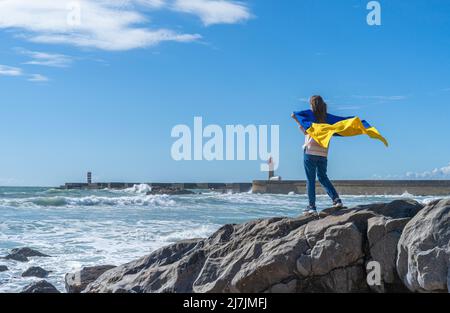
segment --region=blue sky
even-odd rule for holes
[[[333,139],[328,170],[332,179],[405,178],[409,177],[450,178],[450,147],[448,143],[450,107],[450,3],[446,0],[382,1],[382,26],[369,26],[366,22],[368,1],[354,0],[333,1],[325,0],[242,1],[180,0],[80,1],[81,24],[69,27],[66,20],[68,9],[65,1],[53,1],[7,0],[0,2],[0,139],[2,146],[0,157],[0,185],[57,185],[69,181],[82,181],[87,170],[93,171],[95,181],[249,181],[266,177],[259,170],[260,161],[175,162],[171,157],[171,128],[178,124],[192,125],[194,116],[202,116],[205,124],[280,124],[280,167],[278,172],[284,179],[304,179],[301,149],[303,138],[290,118],[291,111],[307,108],[306,99],[313,94],[322,94],[328,102],[330,112],[339,115],[359,115],[377,127],[391,144],[387,149],[379,142],[363,137]]]

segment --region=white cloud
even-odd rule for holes
[[[198,16],[206,26],[216,24],[232,24],[245,21],[251,18],[251,14],[247,6],[241,2],[220,0],[176,0],[173,5],[173,8],[177,11],[193,14]]]
[[[1,0],[0,5],[0,29],[14,29],[19,36],[33,42],[57,44],[67,44],[82,47],[94,48],[106,50],[126,50],[151,46],[166,41],[188,42],[198,40],[201,36],[197,34],[185,34],[166,29],[152,29],[148,27],[149,19],[132,4],[144,4],[148,7],[156,8],[163,5],[165,1],[133,0],[135,1],[103,0],[91,1],[87,0],[69,1],[39,0]]]
[[[27,80],[33,82],[45,82],[49,81],[49,78],[43,75],[39,74],[31,74],[29,75]]]
[[[446,179],[450,178],[450,164],[447,166],[439,168],[435,168],[434,170],[422,172],[410,172],[406,173],[406,177],[410,179]]]
[[[39,74],[28,74],[24,72],[21,68],[4,65],[0,65],[0,76],[22,77],[26,77],[28,81],[33,82],[44,82],[49,81],[49,78],[43,75]]]
[[[134,0],[134,2],[153,8],[161,8],[165,6],[167,2],[166,0]],[[133,0],[127,0],[129,1],[123,0],[121,1],[124,2],[133,2]]]
[[[0,76],[21,76],[23,73],[22,69],[20,68],[3,65],[0,65]]]
[[[33,65],[37,65],[53,67],[66,67],[70,66],[73,61],[72,57],[62,54],[49,53],[45,52],[31,51],[24,49],[17,49],[22,54],[29,56],[33,60],[23,63],[26,64]]]
[[[147,13],[151,10],[167,9],[172,11],[193,14],[199,17],[205,25],[220,24],[231,24],[241,22],[250,18],[251,14],[247,6],[243,3],[229,0],[98,0],[57,0],[0,0],[0,29],[9,29],[14,31],[16,36],[33,42],[52,44],[64,44],[87,48],[117,51],[153,46],[166,41],[185,42],[191,42],[202,38],[199,34],[182,33],[169,29],[152,27]]]

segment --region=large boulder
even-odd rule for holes
[[[378,286],[370,286],[374,291],[381,292],[403,292],[408,291],[402,283],[397,274],[396,264],[397,254],[397,246],[402,232],[407,223],[410,221],[410,218],[397,218],[399,219],[387,218],[384,216],[369,218],[367,235],[370,254],[369,262],[374,261],[379,263],[381,271],[381,284]]]
[[[365,292],[370,290],[366,282],[366,263],[372,260],[370,246],[368,237],[369,221],[375,218],[380,218],[397,220],[409,219],[424,207],[413,200],[399,200],[387,204],[383,203],[359,206],[355,208],[336,211],[332,209],[326,210],[320,215],[324,218],[308,223],[305,228],[305,235],[311,250],[301,256],[297,262],[297,271],[302,278],[298,287],[298,291],[305,292]],[[395,250],[389,254],[395,260]]]
[[[8,267],[4,265],[0,265],[0,272],[3,272],[8,271]]]
[[[188,286],[192,284],[192,280],[190,271],[196,270],[189,266],[189,262],[184,262],[185,256],[190,256],[193,249],[197,244],[201,244],[202,240],[191,240],[180,242],[158,250],[147,256],[140,259],[107,271],[95,281],[87,286],[83,292],[154,292],[163,291],[186,292],[193,291]],[[178,269],[178,264],[186,264],[185,268]]]
[[[398,244],[397,270],[400,277],[406,286],[413,292],[450,292],[450,273],[449,269],[450,265],[450,199],[431,202],[408,223],[404,229]]]
[[[364,281],[365,276],[363,266],[364,262],[363,241],[363,235],[359,229],[352,222],[341,225],[330,226],[325,232],[322,239],[316,242],[312,249],[298,258],[297,263],[297,269],[302,278],[299,282],[298,291],[305,292],[349,292],[368,291]]]
[[[311,250],[311,254],[304,254],[297,260],[297,268],[301,268],[300,272],[309,275],[321,276],[330,272],[334,269],[345,267],[356,262],[364,257],[363,249],[362,245],[363,241],[362,233],[358,229],[353,223],[348,223],[346,224],[329,227],[324,234],[323,239],[319,240]]]
[[[43,278],[47,277],[50,272],[40,267],[31,267],[26,270],[26,271],[22,273],[22,277],[34,277]]]
[[[21,293],[60,293],[53,285],[48,282],[44,280],[36,282],[35,282],[29,285],[22,290]]]
[[[361,205],[351,209],[344,209],[336,212],[329,216],[325,216],[325,218],[313,221],[306,226],[305,232],[308,242],[313,247],[317,241],[321,239],[328,228],[337,225],[342,225],[351,222],[363,233],[367,233],[368,223],[368,219],[379,216],[396,219],[403,218],[410,218],[416,215],[423,207],[422,205],[413,200],[398,200],[388,203],[380,203],[365,205]],[[335,209],[328,209],[323,213],[334,212]]]
[[[49,257],[49,255],[47,255],[36,250],[28,247],[23,247],[25,248],[16,248],[11,250],[11,252],[3,259],[8,259],[17,261],[22,262],[27,262],[29,257]]]
[[[69,273],[65,275],[65,288],[68,293],[79,293],[85,289],[87,285],[94,281],[104,273],[109,270],[116,267],[112,265],[104,265],[100,266],[85,267],[80,270],[74,273]]]
[[[200,293],[211,292],[366,292],[370,291],[366,281],[366,262],[373,259],[370,252],[368,236],[368,221],[372,218],[383,217],[387,219],[410,219],[424,207],[413,200],[402,200],[389,203],[381,203],[336,211],[328,210],[322,214],[323,218],[319,219],[315,216],[292,218],[277,218],[256,220],[240,225],[225,225],[209,238],[183,241],[158,250],[145,257],[110,270],[86,287],[83,292],[156,292]]]

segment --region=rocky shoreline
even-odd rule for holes
[[[225,293],[232,292],[287,292],[449,292],[450,238],[450,199],[432,202],[426,206],[412,200],[400,200],[385,204],[374,204],[336,211],[324,210],[322,217],[276,218],[252,221],[241,225],[225,225],[209,238],[186,240],[158,250],[138,260],[116,267],[105,272],[82,291],[86,293],[127,292],[139,293],[146,292],[208,293],[213,292]],[[369,264],[380,264],[380,285],[368,285]]]
[[[425,206],[413,200],[399,200],[389,203],[377,203],[339,210],[327,209],[318,216],[291,218],[280,217],[256,220],[238,225],[225,225],[208,238],[184,240],[158,250],[135,261],[119,266],[108,265],[89,267],[65,276],[66,291],[70,293],[158,293],[162,292],[189,293],[241,293],[265,293],[332,292],[341,293],[360,292],[450,292],[450,199],[433,201]],[[25,262],[29,256],[50,257],[29,248],[13,249],[4,259]],[[26,287],[22,292],[59,292],[51,284],[42,279]],[[40,268],[30,268],[27,274],[45,278],[48,272]],[[9,270],[5,265],[0,264],[1,270]]]
[[[50,256],[34,249],[27,247],[19,248],[12,249],[10,253],[4,257],[0,257],[1,259],[18,262],[28,262],[30,257],[44,257],[46,258]],[[22,293],[60,293],[53,285],[44,280],[34,282],[27,286],[22,290]],[[24,277],[46,278],[51,271],[48,271],[38,266],[32,266],[23,272],[21,276]],[[0,272],[5,272],[10,270],[6,265],[0,265]]]

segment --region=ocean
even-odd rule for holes
[[[12,248],[29,246],[51,256],[50,258],[32,258],[26,263],[0,259],[0,265],[6,265],[10,270],[0,273],[0,292],[19,292],[26,286],[38,278],[22,278],[21,274],[31,266],[39,266],[51,272],[46,279],[64,293],[64,275],[86,266],[111,264],[119,265],[143,256],[159,248],[183,239],[207,237],[225,224],[246,222],[253,219],[279,216],[294,217],[300,215],[307,204],[307,197],[303,195],[260,195],[249,193],[220,193],[203,190],[194,195],[172,196],[146,194],[149,188],[146,184],[125,190],[60,190],[52,188],[12,187],[0,187],[0,256],[5,256]],[[427,203],[431,198],[406,194],[395,196],[341,196],[347,207],[377,202],[387,202],[404,197]],[[330,206],[330,200],[325,196],[318,196],[318,206],[322,209]]]

